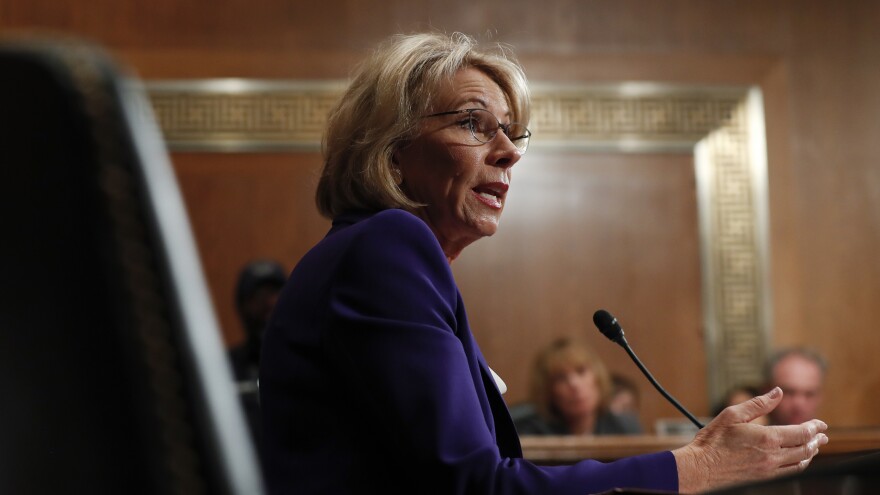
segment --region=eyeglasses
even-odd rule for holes
[[[458,122],[459,126],[469,129],[473,137],[480,143],[489,143],[494,139],[500,128],[523,155],[527,149],[531,133],[524,125],[518,123],[502,124],[495,115],[487,110],[478,108],[471,108],[437,113],[424,116],[426,118],[448,115],[467,114],[467,117]]]

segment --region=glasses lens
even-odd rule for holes
[[[482,143],[487,143],[493,140],[500,128],[498,119],[492,113],[487,110],[481,109],[470,109],[469,114],[470,121],[469,124],[475,139]],[[519,150],[523,152],[527,149],[529,141],[530,133],[526,127],[517,123],[512,123],[503,127],[505,133],[508,137]]]
[[[480,109],[474,109],[469,112],[471,120],[471,128],[476,139],[483,143],[488,143],[493,139],[498,129],[498,121],[489,111]]]
[[[517,123],[511,123],[507,129],[507,136],[517,148],[524,152],[527,148],[529,143],[530,133],[526,127]]]

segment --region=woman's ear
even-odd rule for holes
[[[391,158],[391,173],[394,181],[397,186],[401,186],[403,182],[403,178],[402,173],[400,166],[400,148],[398,145],[392,153]]]
[[[405,151],[413,142],[409,139],[402,138],[399,140],[397,140],[391,145],[393,149],[391,156],[391,161],[394,166],[400,168],[403,157],[403,154]]]

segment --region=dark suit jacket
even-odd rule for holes
[[[677,491],[677,469],[670,451],[603,464],[587,460],[572,466],[540,467],[522,459],[519,440],[506,407],[469,328],[464,306],[447,260],[434,235],[423,221],[400,209],[345,215],[336,219],[329,234],[301,260],[281,294],[264,340],[260,380],[267,482],[272,494],[374,494],[585,494],[622,486]]]

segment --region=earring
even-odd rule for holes
[[[398,186],[402,185],[403,181],[402,173],[399,168],[395,168],[397,167],[391,169],[392,176],[395,183]]]

